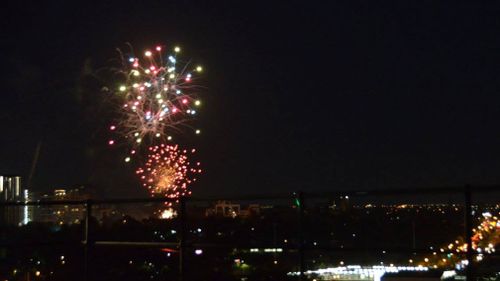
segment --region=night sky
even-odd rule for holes
[[[182,45],[182,55],[204,65],[203,106],[197,122],[203,134],[183,143],[198,148],[205,172],[193,190],[194,194],[211,196],[303,190],[325,190],[491,184],[500,182],[500,6],[499,2],[461,1],[192,1],[104,1],[100,3],[69,1],[16,1],[1,8],[2,99],[0,103],[0,173],[28,176],[37,144],[41,142],[39,159],[30,188],[37,192],[83,184],[95,188],[102,197],[146,195],[134,177],[134,166],[123,163],[123,154],[106,146],[109,120],[115,110],[101,91],[103,80],[99,75],[117,55],[116,48],[124,48],[129,41],[138,51],[158,45]]]

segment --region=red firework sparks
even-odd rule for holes
[[[144,187],[148,189],[152,196],[163,196],[176,199],[182,196],[190,195],[192,193],[188,189],[191,183],[196,181],[195,176],[201,173],[200,162],[197,162],[193,165],[189,160],[188,154],[195,154],[195,149],[189,150],[181,149],[176,145],[171,145],[161,144],[161,145],[149,147],[149,155],[146,163],[143,167],[136,169],[136,174],[139,175]],[[165,205],[172,206],[171,201]]]

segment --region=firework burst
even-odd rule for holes
[[[145,51],[142,59],[132,55],[127,58],[123,58],[123,68],[120,72],[125,77],[125,81],[118,87],[117,91],[122,102],[121,116],[109,129],[118,135],[123,137],[133,145],[130,154],[135,154],[137,148],[142,144],[151,145],[157,143],[163,143],[172,140],[172,134],[180,130],[180,125],[187,125],[188,121],[194,118],[201,103],[196,97],[196,86],[193,82],[196,75],[203,71],[201,66],[191,67],[189,63],[182,63],[178,61],[179,47],[175,47],[171,54],[163,54],[163,47],[159,46],[152,50]],[[116,139],[110,139],[107,144],[114,145]],[[193,133],[199,134],[201,130],[191,128]],[[124,161],[129,162],[131,157],[126,157]]]
[[[193,165],[189,160],[188,155],[196,153],[194,149],[189,151],[180,149],[177,145],[169,145],[161,144],[161,145],[149,147],[149,153],[147,162],[144,166],[136,170],[136,174],[139,176],[143,186],[148,189],[152,196],[161,196],[176,199],[182,196],[190,195],[192,191],[188,191],[188,187],[191,183],[196,181],[196,175],[201,173],[200,163],[198,161]],[[172,201],[166,204],[168,207],[172,206]]]

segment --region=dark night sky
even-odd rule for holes
[[[145,194],[134,180],[132,168],[121,162],[122,155],[106,147],[106,130],[112,106],[105,101],[95,74],[117,56],[115,50],[129,42],[138,50],[158,44],[182,45],[183,54],[205,65],[204,104],[199,123],[204,135],[194,141],[206,171],[193,191],[200,195],[213,195],[302,190],[324,190],[357,188],[404,187],[500,183],[500,4],[491,2],[461,1],[265,1],[208,1],[199,3],[192,1],[103,1],[99,4],[71,1],[17,1],[3,7],[1,14],[2,59],[2,100],[0,104],[2,131],[0,150],[0,173],[28,175],[37,142],[42,141],[41,154],[31,187],[38,191],[79,184],[90,184],[108,198],[113,192],[129,195]]]

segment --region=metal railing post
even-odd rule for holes
[[[186,198],[181,196],[180,201],[179,217],[180,225],[180,230],[179,253],[179,281],[183,281],[185,278],[184,279],[185,269],[185,261],[186,227]]]
[[[471,190],[470,185],[466,185],[464,189],[464,199],[465,211],[464,209],[465,234],[467,246],[466,259],[467,257],[468,264],[466,268],[466,281],[472,281],[474,276],[473,261],[472,237],[472,209]]]
[[[296,203],[298,210],[298,229],[299,227],[298,234],[298,242],[299,264],[299,279],[300,281],[305,280],[304,274],[305,270],[305,265],[304,232],[304,196],[302,192],[297,192],[295,197]]]
[[[89,259],[91,243],[90,238],[90,220],[92,212],[92,202],[89,198],[85,203],[86,207],[86,213],[84,229],[84,280],[87,281],[89,280]]]

